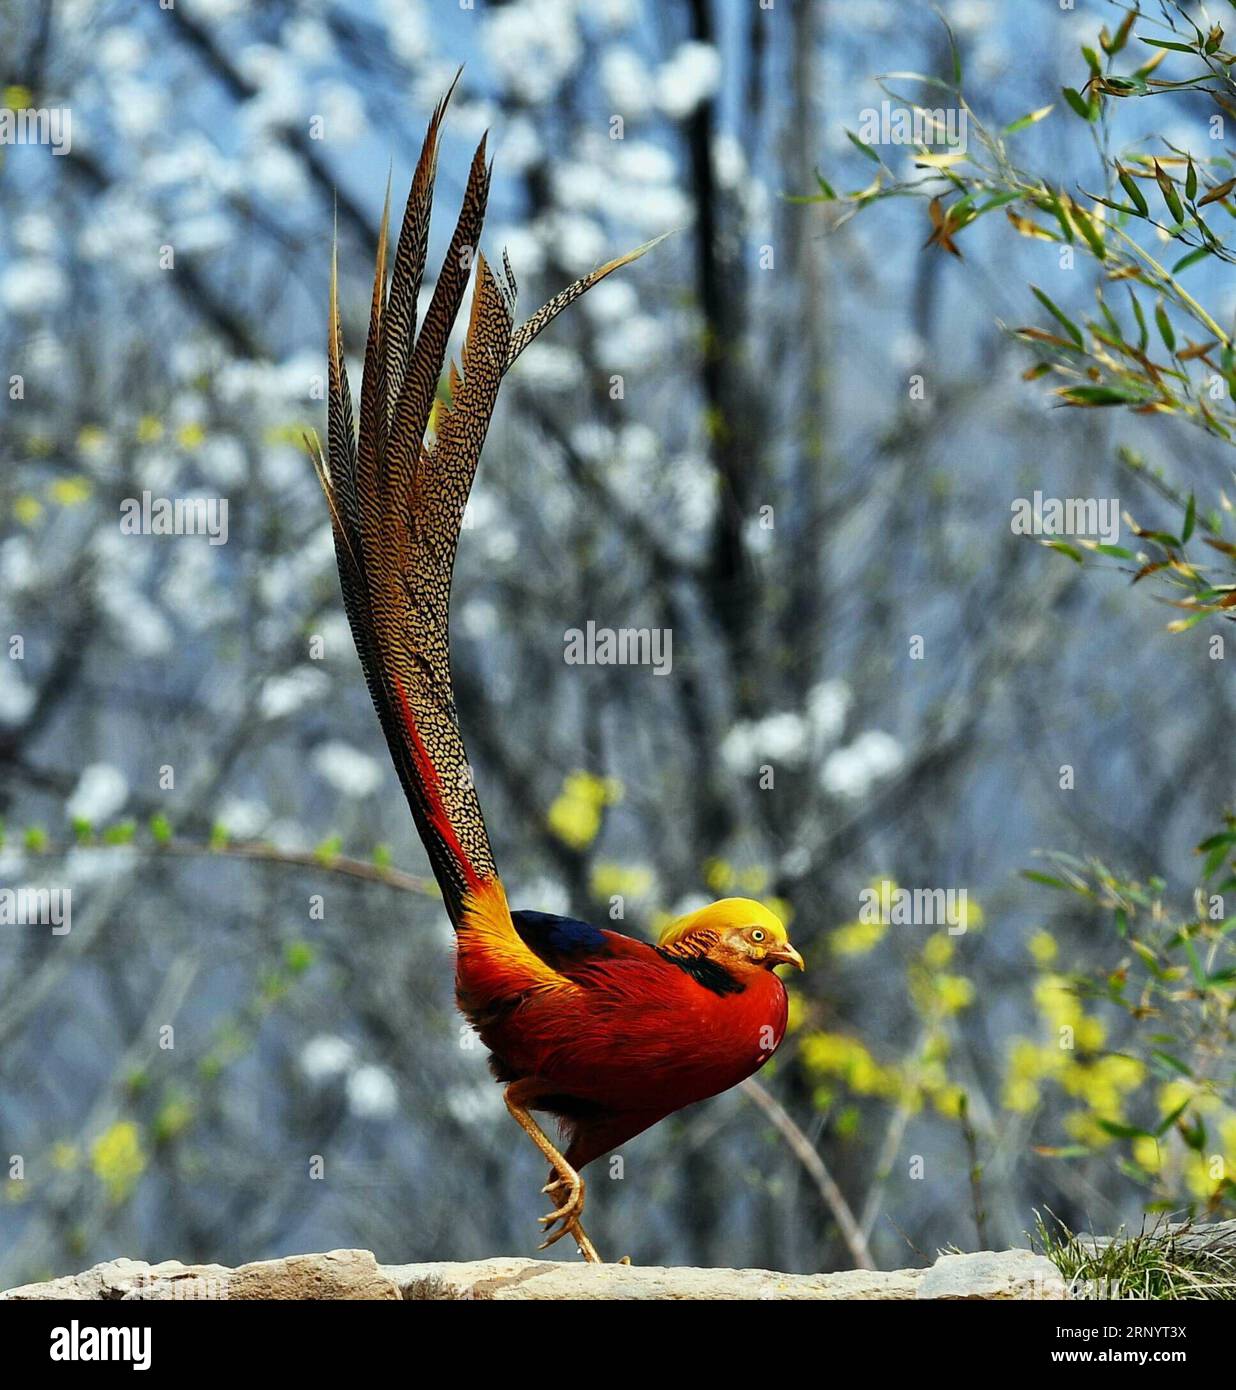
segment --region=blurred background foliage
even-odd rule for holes
[[[388,1261],[524,1252],[532,1247],[539,1160],[513,1134],[480,1050],[452,1010],[449,931],[389,768],[348,635],[303,432],[322,425],[326,274],[337,220],[347,342],[360,345],[386,171],[405,186],[431,105],[466,62],[442,160],[433,261],[473,143],[486,128],[497,163],[485,249],[508,249],[528,306],[612,254],[674,226],[680,233],[588,299],[520,360],[491,433],[458,561],[454,642],[460,714],[512,900],[653,932],[663,917],[725,892],[761,897],[786,915],[811,968],[794,989],[791,1035],[760,1082],[663,1123],[593,1178],[590,1229],[601,1247],[646,1262],[816,1268],[914,1263],[937,1247],[1023,1243],[1038,1207],[1076,1227],[1110,1231],[1156,1207],[1210,1211],[1228,1205],[1236,1142],[1231,1015],[1232,702],[1223,605],[1231,539],[1230,389],[1235,294],[1226,273],[1226,49],[1154,15],[1123,28],[1123,7],[950,0],[940,8],[876,3],[596,0],[178,1],[177,6],[0,0],[0,86],[6,106],[68,106],[72,150],[0,146],[0,328],[6,393],[0,484],[0,884],[71,887],[71,933],[5,925],[0,936],[0,1282],[11,1283],[115,1255],[234,1262],[297,1250],[367,1245]],[[848,138],[893,89],[919,101],[916,72],[974,111],[969,162]],[[1010,510],[1034,494],[1120,499],[1117,552],[1014,535]],[[563,633],[587,623],[673,629],[673,671],[564,664]],[[122,535],[120,504],[140,495],[228,498],[229,541]],[[965,888],[965,931],[864,921],[866,888]]]

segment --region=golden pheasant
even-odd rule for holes
[[[551,1165],[546,1246],[569,1234],[589,1261],[599,1258],[582,1225],[584,1166],[684,1106],[724,1091],[758,1070],[778,1046],[786,1029],[787,995],[774,967],[803,964],[780,921],[760,903],[725,899],[675,921],[654,945],[572,919],[508,907],[465,754],[452,691],[448,628],[452,572],[465,508],[502,378],[523,351],[565,307],[654,243],[610,262],[569,286],[517,328],[516,287],[509,261],[498,278],[478,249],[490,181],[483,138],[473,159],[457,224],[422,325],[416,323],[440,136],[449,91],[430,119],[387,280],[389,193],[381,224],[356,431],[341,338],[335,260],[330,293],[328,448],[313,441],[315,463],[329,506],[343,598],[361,665],[403,789],[457,934],[456,990],[459,1006],[487,1047],[509,1111]],[[475,285],[460,367],[449,367],[449,397],[434,410],[448,339],[474,265]],[[547,1136],[531,1112],[554,1115],[567,1141],[563,1150]]]

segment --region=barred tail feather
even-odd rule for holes
[[[503,375],[520,353],[561,311],[600,280],[648,250],[655,241],[577,281],[515,330],[515,282],[504,257],[505,277],[497,277],[478,250],[491,178],[483,138],[473,159],[456,227],[423,322],[417,327],[417,299],[424,274],[440,133],[454,82],[430,120],[391,258],[389,183],[376,256],[358,421],[354,418],[338,301],[337,255],[332,254],[328,327],[328,425],[326,450],[314,439],[309,447],[329,506],[344,604],[361,665],[401,783],[453,923],[458,929],[474,918],[477,902],[498,903],[488,885],[501,886],[458,724],[451,677],[449,638],[450,587],[463,516]],[[476,284],[459,367],[450,362],[451,401],[433,409],[449,340],[474,264]],[[432,415],[437,436],[426,439]]]

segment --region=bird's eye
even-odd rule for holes
[[[755,943],[763,942],[765,938],[765,934],[763,930],[759,929],[755,929],[750,934],[750,939]]]

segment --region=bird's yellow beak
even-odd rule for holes
[[[805,971],[805,963],[799,952],[787,941],[784,945],[771,950],[768,954],[767,959],[776,964],[792,964],[800,971]]]

